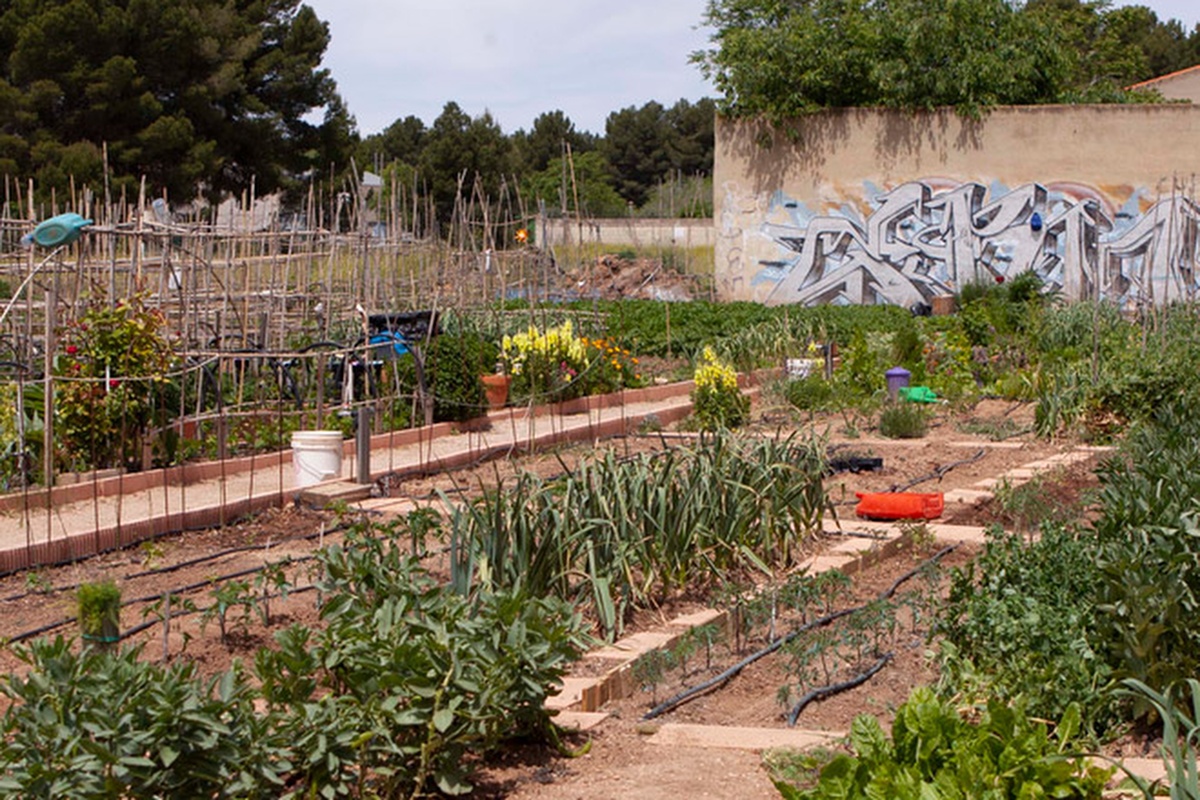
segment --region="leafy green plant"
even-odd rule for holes
[[[236,620],[238,625],[237,631],[244,635],[248,629],[249,618],[259,606],[259,599],[250,582],[241,580],[230,580],[214,586],[210,593],[213,602],[202,612],[200,620],[201,632],[215,619],[218,624],[222,644],[229,644],[229,626],[230,612],[235,609],[240,609],[241,613]]]
[[[1039,538],[1026,543],[1019,534],[991,528],[983,554],[972,563],[952,573],[949,594],[935,629],[943,638],[940,651],[942,693],[974,700],[991,697],[1007,701],[1024,696],[1029,713],[1051,719],[1061,717],[1072,702],[1085,710],[1085,729],[1099,735],[1119,719],[1117,704],[1105,690],[1112,672],[1093,643],[1095,587],[1099,579],[1091,534],[1053,525],[1044,525]]]
[[[52,581],[41,572],[35,570],[25,573],[24,584],[27,590],[33,593],[43,594],[47,594],[53,591],[54,587]]]
[[[263,653],[258,664],[266,698],[288,704],[282,728],[293,745],[301,787],[298,791],[360,791],[368,785],[381,796],[422,793],[433,787],[452,795],[466,791],[467,754],[489,752],[507,738],[520,735],[547,736],[551,721],[543,702],[584,645],[580,621],[567,603],[515,593],[474,592],[466,596],[430,577],[393,537],[381,538],[352,529],[344,545],[331,546],[320,556],[323,569],[321,615],[326,627],[313,642],[297,630],[280,636],[280,654]]]
[[[0,790],[13,797],[278,797],[284,790],[283,775],[291,768],[285,743],[271,732],[272,719],[255,711],[253,690],[236,669],[204,681],[195,663],[186,661],[165,668],[142,659],[138,648],[115,652],[86,648],[79,654],[62,638],[13,648],[29,669],[5,675],[0,690],[9,700],[2,722],[5,745],[0,751]]]
[[[499,350],[494,343],[476,332],[463,331],[453,335],[445,334],[432,340],[426,354],[426,368],[434,398],[434,420],[439,421],[462,421],[481,415],[487,407],[480,375],[493,373],[499,356]]]
[[[112,580],[99,583],[85,583],[80,585],[77,591],[77,617],[84,640],[106,644],[118,642],[120,623],[121,591]]]
[[[1200,423],[1194,413],[1194,400],[1183,398],[1161,408],[1153,420],[1131,432],[1120,457],[1107,460],[1097,472],[1101,480],[1099,517],[1094,524],[1098,573],[1096,580],[1096,643],[1121,678],[1134,678],[1162,693],[1174,683],[1200,672],[1200,600],[1200,441]],[[1149,708],[1141,704],[1136,713],[1144,713]]]
[[[269,627],[272,621],[271,606],[272,595],[278,595],[282,603],[286,601],[288,594],[293,587],[292,581],[287,576],[286,567],[290,565],[291,559],[287,558],[281,561],[267,563],[255,577],[254,582],[254,589],[261,599],[253,607],[258,614],[263,625]]]
[[[788,402],[792,405],[801,410],[815,411],[825,409],[833,403],[835,396],[834,386],[820,374],[814,374],[801,379],[791,380],[784,385],[783,392]]]
[[[1021,705],[991,700],[977,723],[964,721],[953,706],[937,699],[929,689],[919,687],[897,711],[890,739],[874,716],[858,715],[851,726],[850,742],[853,755],[837,754],[823,767],[816,785],[804,790],[778,780],[776,784],[784,798],[796,800],[852,800],[883,797],[910,800],[928,797],[1052,797],[1099,800],[1114,770],[1092,766],[1085,757],[1070,754],[1070,743],[1078,729],[1079,707],[1070,705],[1051,736],[1045,724],[1030,720]]]
[[[658,689],[665,679],[668,672],[677,665],[673,652],[667,650],[656,648],[645,653],[636,660],[632,666],[632,672],[634,679],[642,690],[651,692],[651,705],[658,705]]]

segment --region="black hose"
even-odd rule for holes
[[[87,555],[72,556],[54,561],[43,562],[37,566],[41,567],[54,567],[70,565],[91,559],[97,556],[119,551],[135,545],[130,544],[105,548]],[[188,533],[211,530],[213,526],[208,525],[200,526],[183,526],[162,531],[150,537],[140,540],[137,544],[149,541],[156,541],[162,538]],[[23,567],[15,569],[0,571],[0,578],[8,577],[30,569],[30,567]],[[2,599],[9,600],[18,599],[30,593],[28,592],[23,595],[15,595]],[[241,519],[253,515],[247,514],[237,519]]]
[[[116,640],[121,641],[134,636],[162,623],[163,619],[150,619],[120,633]],[[182,609],[171,614],[170,619],[174,620],[197,613],[203,613],[212,607],[207,607],[197,607],[189,609]],[[289,589],[287,593],[289,596],[317,590],[314,584]],[[266,595],[268,599],[275,599],[284,597],[282,593]]]
[[[125,575],[121,580],[129,580],[174,572],[182,569],[242,552],[261,551],[266,552],[267,548],[259,545],[248,545],[230,548],[175,564]],[[83,583],[76,583],[51,587],[47,589],[28,590],[0,598],[1,602],[14,602],[35,594],[47,594],[71,591],[79,588]],[[349,528],[352,523],[343,523],[325,530],[283,539],[273,543],[272,546],[279,546],[294,542],[313,540],[322,536],[336,534]],[[160,535],[175,535],[174,533]]]
[[[981,448],[976,454],[969,458],[952,462],[936,467],[932,472],[914,479],[904,484],[894,484],[888,492],[902,492],[919,484],[932,480],[940,480],[955,467],[974,463],[986,455],[986,448]]]
[[[643,721],[650,720],[670,711],[728,682],[739,674],[748,666],[773,653],[802,634],[819,627],[825,627],[838,619],[865,609],[868,604],[858,606],[838,611],[803,625],[751,655],[714,677],[673,697],[654,707],[643,716]],[[878,596],[878,600],[890,599],[901,585],[957,548],[957,545],[950,545],[940,550],[919,566],[901,576],[886,590]]]
[[[280,561],[242,570],[236,572],[218,576],[159,593],[134,598],[122,601],[120,608],[132,605],[152,602],[157,600],[164,594],[179,595],[262,571],[268,567],[284,562]],[[76,622],[77,617],[71,616],[10,637],[5,641],[12,643],[20,642]],[[449,551],[449,546],[426,551],[421,560],[443,555]],[[290,557],[286,563],[296,564],[314,560],[316,555]],[[289,540],[318,538],[322,534],[318,532]],[[310,590],[311,587],[300,587],[289,591],[293,593]],[[348,525],[341,525],[330,531],[324,531],[325,535],[343,529]],[[136,632],[146,629],[144,623],[130,630]],[[132,633],[127,632],[122,634],[121,639]],[[262,549],[255,547],[250,549]]]
[[[893,659],[894,653],[887,653],[865,672],[847,681],[813,689],[804,695],[791,710],[788,716],[788,727],[794,727],[799,715],[808,704],[854,688],[868,681]]]

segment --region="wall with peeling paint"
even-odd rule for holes
[[[923,114],[864,109],[832,110],[798,121],[794,138],[759,123],[718,119],[715,173],[716,285],[720,297],[770,303],[894,303],[908,306],[957,291],[964,283],[1000,280],[1031,269],[1070,299],[1102,297],[1127,305],[1195,299],[1200,289],[1195,267],[1200,249],[1200,218],[1196,180],[1200,172],[1200,106],[1045,106],[996,109],[981,121],[962,120],[950,110]]]

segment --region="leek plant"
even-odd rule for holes
[[[818,439],[739,439],[724,433],[705,439],[701,445],[622,459],[611,452],[581,465],[574,473],[551,481],[523,473],[515,482],[466,505],[447,503],[450,517],[452,581],[460,592],[508,590],[591,603],[606,635],[618,634],[627,611],[691,586],[716,580],[732,570],[752,569],[768,574],[796,563],[805,541],[818,530],[828,503],[821,481],[825,449]]]

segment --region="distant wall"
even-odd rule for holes
[[[1193,299],[1199,288],[1195,271],[1200,237],[1196,177],[1200,170],[1200,108],[1188,105],[1130,106],[1016,106],[994,110],[981,121],[964,120],[950,110],[918,114],[869,109],[830,110],[798,121],[799,136],[793,140],[761,123],[718,118],[715,172],[716,286],[719,297],[770,303],[892,303],[909,305],[958,290],[966,282],[1001,280],[1031,268],[1071,299],[1103,297],[1127,304]]]
[[[557,246],[584,243],[598,243],[614,246],[687,247],[714,246],[715,234],[711,219],[638,219],[616,218],[577,221],[573,219],[549,219],[534,232],[538,246]]]

